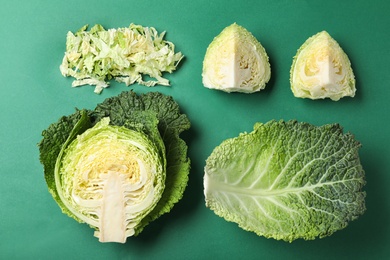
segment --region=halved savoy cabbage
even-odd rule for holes
[[[149,222],[168,212],[180,200],[187,185],[190,166],[190,160],[187,156],[187,144],[178,136],[185,130],[189,129],[190,123],[187,117],[180,112],[178,104],[171,97],[155,92],[139,95],[131,91],[122,93],[118,96],[107,99],[93,110],[78,110],[73,114],[61,118],[42,132],[43,138],[39,144],[40,160],[44,167],[44,176],[50,192],[64,213],[80,222],[86,223],[95,229],[95,236],[102,242],[114,242],[125,243],[127,237],[139,234]]]

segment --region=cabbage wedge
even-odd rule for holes
[[[241,26],[235,23],[225,28],[218,36],[217,35],[208,47],[204,58],[202,76],[203,85],[207,88],[221,90],[227,92],[235,92],[252,93],[264,89],[271,76],[271,70],[268,56],[264,48],[261,44],[248,30]]]
[[[290,81],[291,89],[295,97],[301,98],[318,99],[322,99],[329,98],[334,101],[338,101],[341,97],[354,97],[356,92],[355,79],[349,58],[345,53],[340,46],[325,30],[311,37],[301,46],[293,60],[292,66],[290,72]]]

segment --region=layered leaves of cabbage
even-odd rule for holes
[[[356,92],[355,79],[349,58],[339,45],[326,31],[322,31],[306,40],[304,44],[299,48],[291,66],[290,77],[291,89],[295,97],[303,98],[318,99],[330,98],[332,100],[337,101],[341,98],[347,96],[354,97]]]
[[[81,222],[85,222],[95,229],[95,235],[102,242],[125,242],[127,237],[139,234],[146,225],[171,209],[182,197],[188,181],[190,161],[187,155],[187,145],[178,135],[191,126],[185,114],[180,113],[178,104],[170,97],[156,92],[137,96],[134,92],[124,92],[118,96],[107,99],[93,110],[78,110],[74,114],[60,118],[58,122],[51,125],[42,133],[43,138],[39,145],[41,161],[44,167],[44,175],[50,192],[64,213]]]
[[[268,56],[264,48],[258,40],[248,30],[241,26],[235,23],[225,28],[218,36],[217,35],[208,47],[205,55],[203,63],[202,80],[205,87],[212,89],[221,90],[227,92],[235,92],[252,93],[264,89],[271,76],[271,70]]]

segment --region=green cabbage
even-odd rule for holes
[[[250,32],[243,27],[235,23],[225,28],[208,46],[204,59],[203,64],[202,78],[204,86],[211,89],[221,90],[227,92],[235,92],[252,93],[264,89],[266,84],[269,80],[271,75],[271,71],[267,53],[264,48]]]
[[[158,93],[150,93],[138,96],[133,92],[124,92],[118,96],[107,99],[93,110],[77,110],[73,115],[65,116],[42,132],[43,138],[39,144],[40,160],[44,167],[44,176],[50,192],[64,213],[80,222],[88,224],[95,229],[95,235],[102,242],[115,242],[124,243],[127,237],[139,234],[149,223],[170,210],[180,200],[187,185],[190,166],[190,161],[187,155],[187,145],[178,135],[190,127],[190,123],[185,115],[180,113],[178,105],[171,97]]]
[[[180,52],[175,53],[175,45],[171,42],[164,40],[165,32],[159,34],[155,28],[132,24],[127,28],[122,28],[105,30],[101,25],[97,24],[87,31],[88,25],[83,26],[75,34],[68,32],[66,39],[66,51],[60,69],[63,76],[71,76],[75,78],[72,84],[73,87],[89,84],[96,86],[94,93],[100,93],[105,88],[109,86],[108,80],[113,78],[119,82],[124,82],[127,86],[136,83],[147,86],[153,86],[157,84],[168,86],[170,82],[161,76],[163,72],[173,73],[183,56]],[[154,80],[144,80],[142,75],[146,75],[156,79]]]
[[[298,50],[293,62],[290,73],[290,82],[292,91],[295,97],[303,98],[318,99],[330,98],[332,100],[337,101],[341,98],[347,96],[354,97],[356,91],[355,82],[355,78],[352,70],[350,61],[348,57],[338,44],[325,30],[308,39]]]
[[[338,230],[345,228],[349,222],[359,217],[365,210],[365,192],[361,190],[365,184],[364,173],[358,154],[358,150],[361,145],[350,133],[344,133],[341,127],[337,124],[330,124],[318,127],[305,123],[300,123],[296,121],[271,121],[265,124],[256,123],[252,133],[242,133],[238,137],[226,140],[213,151],[206,161],[204,180],[204,189],[206,206],[212,209],[219,216],[236,223],[245,230],[252,231],[259,235],[280,240],[291,241],[299,238],[307,240],[328,236]]]

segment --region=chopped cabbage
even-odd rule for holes
[[[172,98],[158,93],[150,93],[138,96],[132,92],[124,92],[118,96],[107,99],[93,110],[78,110],[73,115],[63,117],[43,132],[43,140],[39,143],[40,160],[44,167],[44,176],[50,192],[64,213],[80,222],[88,224],[95,229],[95,236],[102,242],[126,242],[127,237],[137,235],[151,222],[170,210],[180,200],[187,185],[190,166],[190,161],[187,157],[187,147],[184,141],[179,138],[179,134],[190,127],[187,117],[179,112],[179,108]]]
[[[238,137],[226,140],[216,147],[206,161],[204,180],[204,189],[206,206],[213,210],[219,216],[236,223],[245,230],[252,231],[259,235],[280,240],[291,241],[301,238],[307,240],[328,236],[338,230],[345,228],[349,222],[359,217],[365,210],[365,192],[361,190],[365,184],[364,173],[358,154],[360,143],[349,133],[344,134],[342,128],[337,124],[331,124],[318,127],[305,123],[300,123],[296,121],[271,121],[265,124],[257,123],[251,133],[242,133]]]
[[[338,44],[325,30],[308,39],[299,49],[293,61],[290,73],[290,81],[292,91],[295,97],[303,98],[318,99],[330,98],[332,100],[337,101],[341,98],[347,96],[354,97],[356,91],[355,82],[355,78],[352,70],[350,61],[348,57]]]
[[[109,86],[108,80],[113,78],[119,82],[123,82],[128,86],[135,83],[147,86],[155,86],[156,84],[168,86],[169,81],[161,76],[163,72],[173,72],[183,57],[182,52],[175,53],[175,45],[171,42],[164,40],[165,32],[159,34],[155,28],[132,24],[127,28],[122,28],[105,30],[101,25],[97,24],[87,31],[88,25],[84,26],[75,33],[68,32],[66,40],[66,51],[60,69],[63,76],[71,76],[75,78],[72,84],[73,87],[89,84],[95,86],[95,93],[101,93],[103,89]],[[156,79],[154,80],[144,80],[142,75],[146,75]]]
[[[211,89],[221,90],[227,92],[235,92],[252,93],[264,89],[266,84],[269,80],[271,75],[271,71],[267,53],[264,48],[256,38],[245,28],[234,23],[223,30],[211,43],[208,47],[204,58],[203,67],[202,78],[204,86]]]

